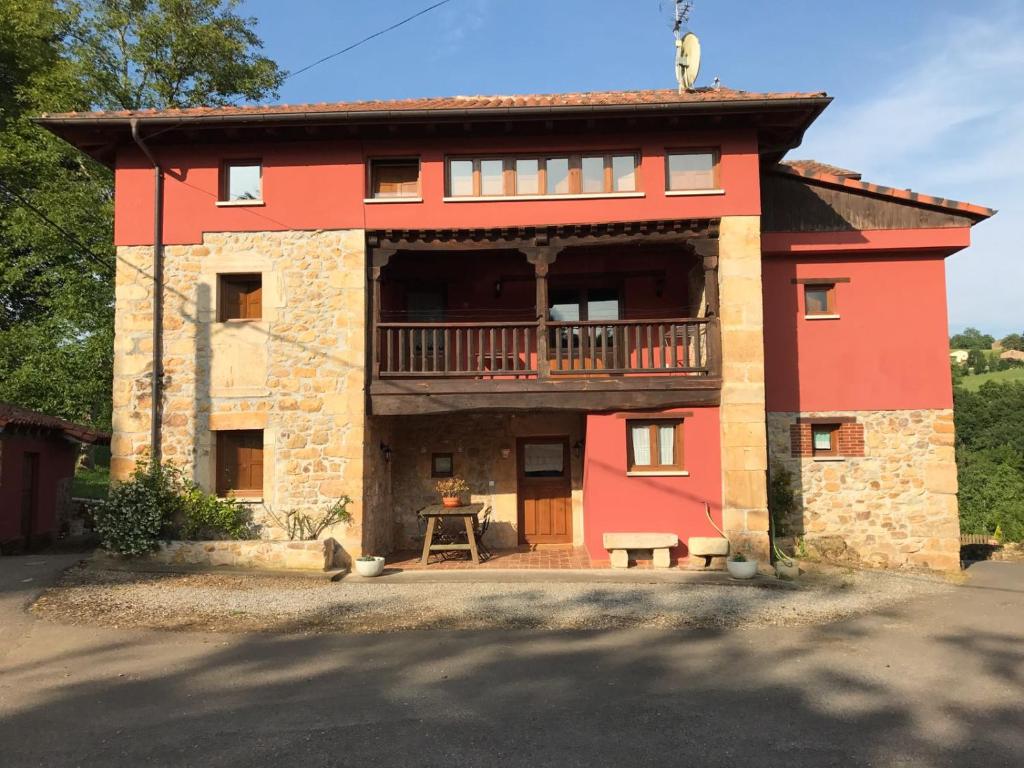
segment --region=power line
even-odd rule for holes
[[[442,0],[417,12],[386,28],[374,33],[343,49],[322,58],[287,75],[284,79],[287,80],[297,75],[309,70],[318,65],[352,50],[375,38],[385,34],[404,25],[420,16],[425,14],[452,1],[453,0]]]
[[[39,208],[18,193],[12,190],[0,180],[0,191],[20,203],[22,207],[30,211],[46,224],[62,235],[73,245],[79,249],[96,263],[108,270],[113,271],[114,265],[99,256],[72,233],[52,220]]]

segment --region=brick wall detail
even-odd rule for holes
[[[836,436],[838,457],[864,457],[865,448],[863,424],[852,422],[840,423]],[[812,423],[795,423],[790,426],[790,452],[792,457],[813,457],[814,453],[813,448]]]

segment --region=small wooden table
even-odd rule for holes
[[[460,550],[469,551],[473,562],[478,565],[480,561],[477,548],[475,532],[479,515],[485,506],[481,502],[457,507],[445,507],[441,505],[430,505],[420,510],[417,514],[428,521],[425,535],[421,563],[426,565],[432,552]],[[464,521],[467,537],[467,544],[432,544],[438,518],[444,519],[451,518],[460,518]]]

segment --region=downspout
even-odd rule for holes
[[[153,469],[159,468],[161,461],[161,407],[163,370],[162,365],[162,295],[163,273],[163,245],[162,238],[164,173],[150,149],[144,142],[139,134],[137,118],[131,118],[130,123],[132,139],[154,167],[154,199],[153,268],[152,379],[151,386],[151,459]]]

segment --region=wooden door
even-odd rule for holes
[[[34,525],[38,510],[39,470],[39,453],[26,453],[22,457],[21,513],[21,534],[26,547],[30,546],[34,532]]]
[[[518,510],[519,542],[528,545],[571,543],[573,538],[572,525],[571,474],[568,437],[544,437],[540,438],[522,438],[517,441]]]

